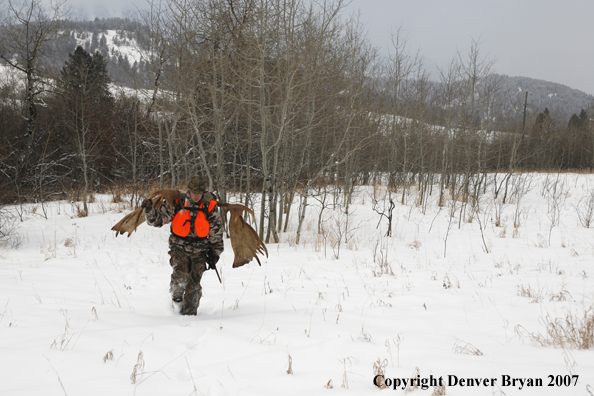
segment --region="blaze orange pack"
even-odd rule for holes
[[[192,227],[192,212],[187,201],[186,201],[184,206],[175,216],[171,224],[172,232],[176,235],[184,238],[189,235]],[[210,225],[206,217],[206,210],[204,203],[200,203],[199,208],[193,222],[196,235],[200,238],[204,238],[209,235]],[[211,200],[208,206],[208,212],[211,212],[217,204],[216,200]]]

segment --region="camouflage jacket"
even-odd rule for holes
[[[190,227],[190,234],[186,237],[181,237],[171,232],[169,239],[169,248],[182,250],[188,253],[198,253],[207,251],[210,248],[216,255],[220,256],[224,249],[222,222],[217,206],[211,211],[206,210],[206,218],[210,225],[210,230],[208,236],[204,238],[199,238],[196,234],[194,227]],[[147,224],[151,226],[158,227],[171,223],[176,214],[183,208],[185,202],[181,202],[173,208],[164,200],[158,209],[151,207],[145,214]],[[193,222],[200,204],[204,203],[203,207],[208,208],[210,201],[215,197],[211,194],[206,192],[200,201],[195,204],[191,199],[190,193],[186,191],[185,200],[189,205],[188,209],[192,212],[192,220]],[[185,196],[180,192],[181,197]]]

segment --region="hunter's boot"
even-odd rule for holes
[[[184,295],[182,308],[180,312],[181,315],[197,315],[197,310],[202,294],[201,289],[192,291],[188,292],[188,290]]]

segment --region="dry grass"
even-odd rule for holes
[[[511,265],[507,257],[503,257],[500,261],[494,261],[494,267],[500,269],[505,267],[506,265],[509,266]]]
[[[418,388],[418,381],[411,381],[407,386],[405,390],[405,394]],[[419,367],[416,367],[412,374],[410,378],[416,379],[416,378],[420,377],[420,371]]]
[[[484,354],[479,349],[475,347],[471,344],[461,340],[457,340],[454,345],[453,349],[454,353],[461,354],[473,355],[477,356],[481,356]]]
[[[380,241],[377,241],[374,247],[373,256],[373,261],[376,267],[372,268],[373,276],[378,277],[384,275],[396,276],[394,272],[393,273],[392,264],[388,260],[388,250],[380,246]]]
[[[460,188],[455,192],[450,187],[449,191],[450,195],[449,193],[451,199],[457,201],[457,202],[466,203],[468,202],[469,195],[465,195],[463,190],[464,189]]]
[[[346,249],[354,251],[358,250],[359,240],[359,238],[355,237],[349,239],[346,245]]]
[[[458,279],[453,275],[452,275],[455,279],[454,278],[452,282],[450,279],[450,278],[449,274],[446,273],[444,277],[443,284],[442,283],[443,288],[447,289],[454,288],[460,288],[460,284]]]
[[[536,247],[543,248],[547,248],[548,246],[547,238],[541,234],[539,232],[537,235],[538,241],[535,245]]]
[[[111,350],[107,352],[103,358],[104,363],[108,361],[109,360],[113,360],[114,356],[113,354],[113,350]]]
[[[72,189],[68,191],[67,196],[67,200],[71,202],[77,202],[82,200],[82,191],[79,189]]]
[[[476,212],[472,211],[464,218],[464,222],[469,224],[473,222],[474,221],[474,217],[475,213]]]
[[[292,232],[288,233],[283,233],[279,234],[279,243],[286,243],[291,247],[293,247],[297,246],[296,243],[296,234]],[[303,244],[307,242],[303,241]],[[301,239],[305,240],[306,238]]]
[[[550,296],[549,301],[556,302],[566,301],[573,296],[565,289],[565,285],[563,285],[562,289],[557,293],[552,293]]]
[[[352,357],[347,357],[343,359],[339,359],[339,360],[343,365],[344,370],[343,372],[341,388],[348,389],[348,373],[351,373],[350,369],[352,368],[352,363],[357,363],[357,359],[356,359]],[[347,370],[347,362],[349,366],[349,370]]]
[[[76,217],[81,218],[89,216],[87,215],[89,214],[85,211],[84,210],[82,204],[78,202],[74,203],[75,202],[72,203],[75,213]]]
[[[590,349],[594,344],[594,306],[584,311],[583,316],[569,312],[564,318],[553,318],[548,314],[543,320],[546,330],[545,334],[536,333],[527,331],[523,326],[519,325],[515,327],[516,334],[521,338],[527,338],[531,341],[542,346],[550,346],[571,349]]]
[[[507,229],[504,226],[500,232],[498,236],[500,238],[506,238]]]
[[[543,298],[542,293],[541,291],[537,292],[531,288],[530,284],[526,287],[523,285],[521,285],[517,287],[517,295],[523,297],[529,298],[531,299],[531,303],[538,303],[542,302]]]
[[[143,357],[143,353],[141,350],[138,355],[137,362],[134,366],[133,371],[130,377],[132,384],[135,384],[137,380],[137,376],[142,374],[144,370],[145,363]]]
[[[69,334],[69,328],[70,330],[68,314],[67,310],[61,309],[60,311],[63,316],[65,320],[65,324],[64,333],[56,338],[50,346],[50,349],[56,348],[62,351],[66,351],[74,335]]]
[[[418,239],[416,239],[414,240],[408,244],[408,247],[412,248],[418,251],[419,251],[422,244]]]
[[[434,387],[434,389],[432,393],[432,396],[442,396],[446,395],[446,388],[445,384],[442,384],[442,385]]]
[[[317,234],[316,232],[313,242],[313,247],[315,252],[320,252],[323,246],[324,242],[324,238],[322,234]]]
[[[129,187],[122,184],[119,185],[114,187],[110,189],[110,191],[112,198],[111,202],[114,203],[120,203],[124,202],[125,197],[130,194],[130,190],[131,191]]]
[[[512,235],[512,238],[516,239],[520,237],[519,227],[518,229],[516,226],[516,229],[515,227]]]
[[[378,358],[376,362],[374,362],[373,366],[374,378],[378,376],[377,385],[380,389],[383,389],[387,387],[385,384],[385,367],[386,369],[388,362],[386,358],[382,363],[381,359]]]

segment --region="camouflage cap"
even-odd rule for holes
[[[191,179],[187,184],[187,188],[192,192],[196,194],[204,194],[205,191],[207,186],[206,181],[203,181],[200,177],[196,176]]]

